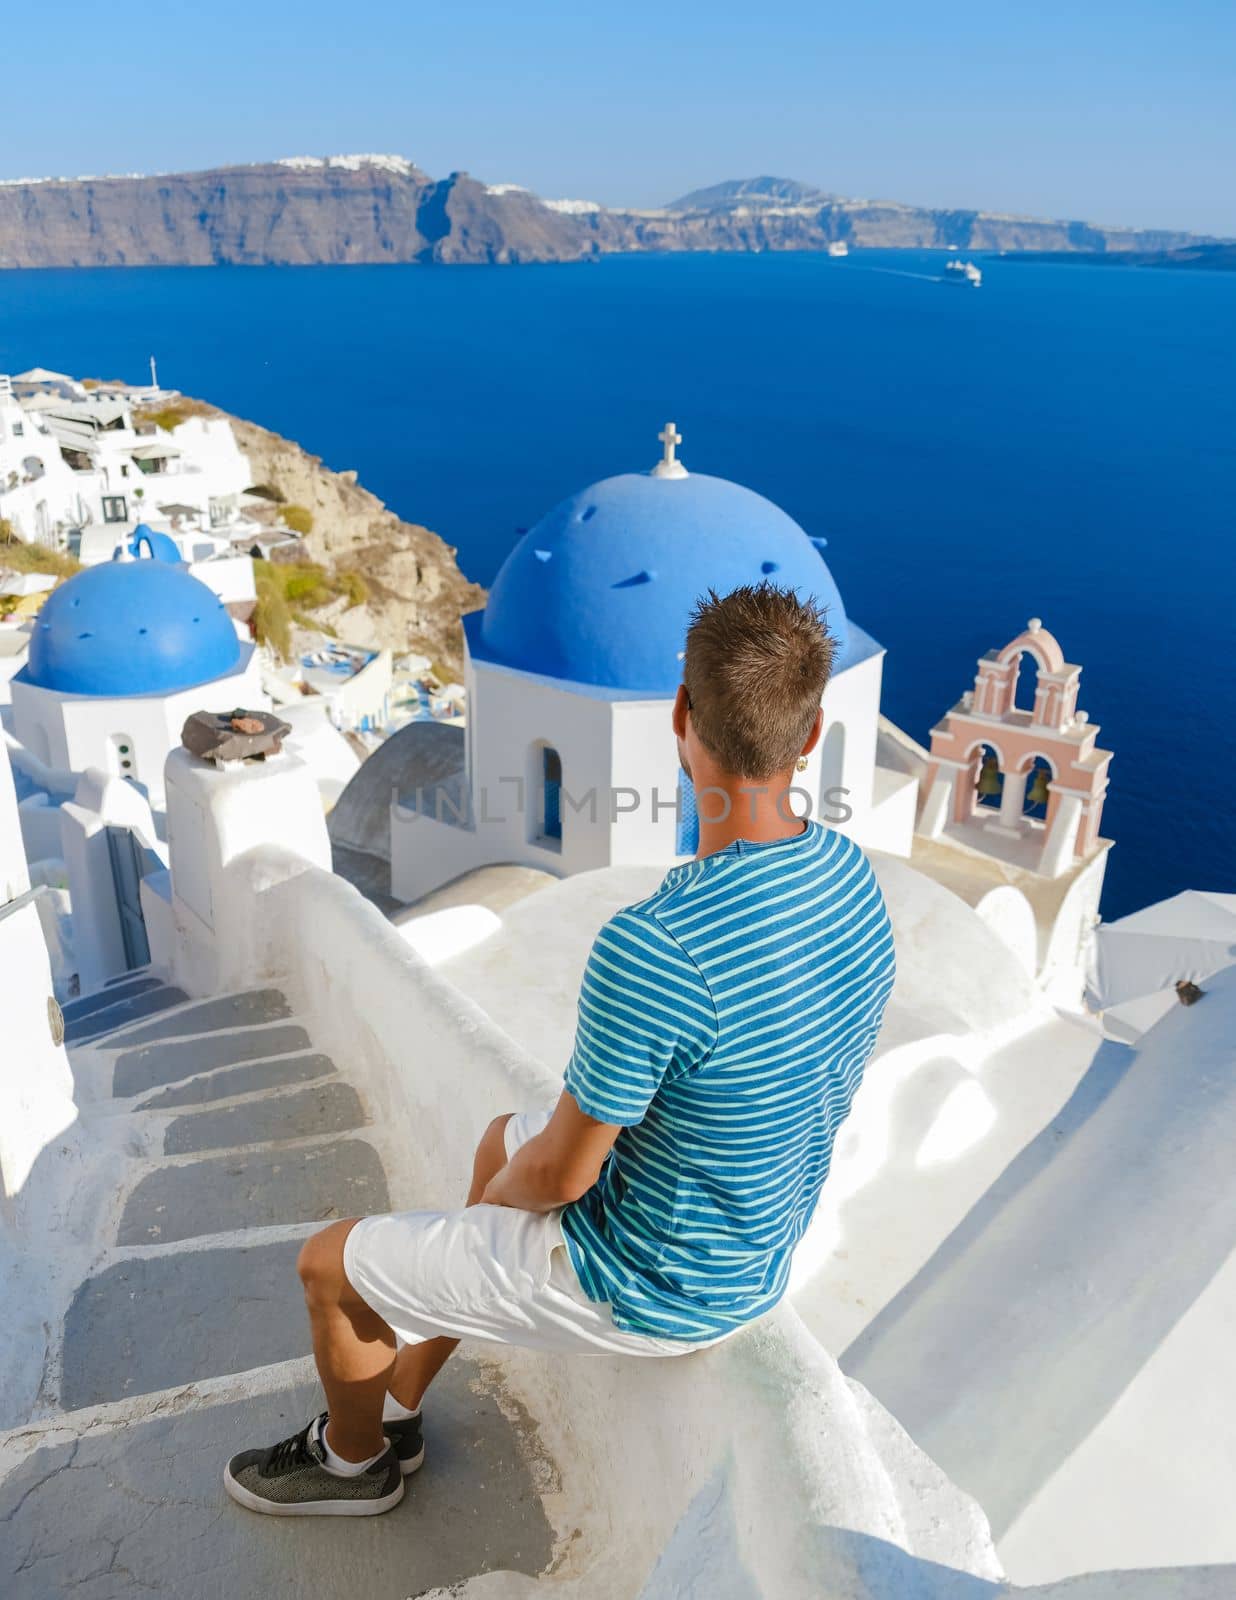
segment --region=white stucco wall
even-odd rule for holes
[[[272,858],[267,870],[279,871],[279,861],[289,861],[300,871],[309,863],[330,873],[331,849],[317,783],[309,767],[288,749],[262,762],[215,765],[178,748],[169,755],[166,768],[167,826],[171,879],[172,948],[159,954],[183,986],[193,993],[210,993],[223,988],[251,985],[255,950],[254,895],[269,882],[260,864],[263,847],[279,840],[286,854]],[[242,865],[255,854],[259,859],[256,880],[251,883]]]
[[[46,792],[36,792],[21,801],[18,808],[22,838],[28,863],[44,862],[61,858],[59,809]]]
[[[0,742],[0,906],[22,894],[31,887],[14,784],[7,748]]]
[[[210,498],[241,494],[252,482],[249,460],[240,449],[227,418],[195,416],[188,418],[172,431],[172,439],[183,453],[181,457],[182,470],[175,476],[174,493],[166,496],[168,500],[179,500],[208,509]]]
[[[58,442],[35,413],[28,413],[12,398],[0,395],[0,517],[10,522],[20,538],[34,542],[51,542],[56,530],[79,520],[83,511],[78,475],[65,464]]]
[[[823,729],[820,743],[809,759],[809,768],[802,775],[802,785],[814,795],[813,814],[831,822],[839,815],[835,802],[830,807],[826,793],[839,780],[846,792],[845,803],[854,813],[853,823],[836,823],[840,831],[849,832],[860,828],[872,805],[882,679],[883,651],[878,651],[829,679],[822,701]],[[838,762],[834,741],[843,745]],[[843,741],[836,730],[844,730]]]
[[[247,553],[191,562],[188,567],[189,573],[202,582],[223,600],[225,604],[253,602],[256,598],[255,580],[252,559]],[[184,542],[191,543],[191,538],[186,536]]]
[[[0,1202],[0,1217],[16,1220],[21,1210],[21,1196],[34,1167],[48,1144],[75,1120],[71,1078],[63,1046],[54,1041],[49,1020],[49,1002],[53,997],[53,981],[35,898],[39,890],[0,905],[0,968],[4,981],[4,1041],[0,1056]]]
[[[332,716],[339,728],[346,730],[358,729],[366,717],[374,727],[382,727],[388,719],[392,677],[392,653],[385,649],[379,651],[360,671],[341,681],[337,687],[327,687],[320,683],[314,684],[329,702]]]
[[[596,866],[659,863],[667,867],[682,858],[677,853],[677,810],[680,763],[671,721],[673,701],[661,699],[644,701],[620,701],[612,704],[612,777],[617,817],[611,827],[608,857]]]
[[[612,703],[571,692],[551,684],[483,664],[474,664],[470,671],[467,736],[477,823],[493,838],[488,859],[517,861],[566,874],[603,864],[608,857],[610,826],[605,798],[612,780]],[[536,805],[540,787],[539,749],[542,745],[556,749],[562,761],[563,796],[561,849],[541,844]],[[588,811],[577,812],[566,800],[566,793],[580,800],[593,787],[601,798],[595,824]],[[488,813],[499,821],[480,823],[482,798],[488,797]]]
[[[295,700],[279,706],[279,715],[293,728],[284,745],[299,756],[313,772],[325,807],[330,807],[361,765],[360,758],[350,742],[328,718],[326,703],[319,697],[305,698],[298,695]]]

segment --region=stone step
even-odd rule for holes
[[[129,1257],[108,1267],[79,1286],[65,1319],[60,1403],[68,1410],[113,1401],[308,1355],[310,1346],[302,1293],[294,1267],[302,1240],[286,1240]]]
[[[156,975],[153,967],[147,964],[116,975],[106,980],[103,987],[108,988],[119,986],[137,977]]]
[[[283,1020],[291,1016],[291,1009],[283,993],[271,987],[209,998],[185,1005],[181,1003],[188,998],[182,995],[176,1013],[135,1028],[127,1028],[116,1045],[154,1044],[189,1036]]]
[[[112,1091],[115,1097],[128,1097],[159,1086],[177,1083],[198,1074],[306,1049],[312,1044],[308,1034],[300,1025],[286,1024],[262,1028],[255,1028],[164,1043],[153,1043],[125,1050],[115,1058]]]
[[[367,1117],[357,1092],[348,1083],[334,1081],[222,1108],[205,1110],[178,1117],[164,1131],[164,1154],[179,1155],[350,1132],[365,1125]]]
[[[328,1056],[317,1053],[298,1055],[282,1055],[208,1072],[161,1090],[136,1106],[135,1111],[160,1110],[207,1104],[214,1101],[315,1080],[333,1075],[336,1069]],[[288,1029],[292,1033],[302,1033],[301,1029]]]
[[[82,997],[66,1002],[62,1007],[62,1013],[66,1023],[73,1022],[120,1001],[162,986],[162,979],[148,973],[137,977],[126,975],[124,981]]]
[[[352,1217],[389,1210],[389,1198],[384,1171],[378,1153],[365,1141],[350,1139],[249,1154],[218,1156],[195,1162],[179,1162],[155,1169],[137,1183],[125,1206],[116,1239],[119,1245],[162,1244],[215,1233],[237,1232],[254,1227]]]
[[[185,1600],[312,1595],[317,1600],[400,1600],[495,1569],[537,1575],[552,1559],[553,1535],[536,1490],[531,1449],[501,1410],[492,1384],[478,1365],[458,1356],[441,1375],[426,1413],[427,1465],[408,1479],[404,1501],[390,1512],[352,1527],[335,1518],[273,1518],[252,1515],[226,1500],[221,1481],[222,1466],[235,1450],[269,1444],[296,1431],[324,1405],[316,1382],[289,1383],[175,1413],[144,1415],[125,1426],[93,1426],[79,1438],[38,1448],[0,1487],[0,1591],[6,1600],[59,1600],[74,1594],[94,1600],[128,1600],[154,1593]]]
[[[182,1005],[189,998],[181,989],[160,983],[143,993],[124,997],[65,1025],[65,1043],[71,1045],[95,1041],[130,1024]]]

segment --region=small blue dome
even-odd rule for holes
[[[694,473],[676,479],[629,473],[606,479],[561,502],[519,541],[498,573],[480,621],[468,629],[474,656],[543,676],[620,691],[672,695],[681,679],[681,654],[693,605],[710,588],[722,595],[742,585],[768,581],[824,605],[843,661],[849,632],[840,594],[815,544],[787,514],[759,494],[727,480]]]
[[[175,541],[168,534],[154,531],[143,523],[136,526],[128,547],[129,554],[135,558],[142,557],[144,545],[147,554],[153,559],[170,564],[182,564],[184,559]],[[121,547],[117,545],[116,552],[120,551]]]
[[[241,661],[241,646],[230,617],[219,597],[183,567],[149,559],[105,562],[82,571],[54,589],[35,618],[23,680],[40,687],[71,694],[120,697],[175,692],[232,673]]]

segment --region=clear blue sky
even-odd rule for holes
[[[579,196],[613,204],[656,204],[721,178],[768,173],[805,179],[841,194],[1236,233],[1236,0],[1024,0],[805,0],[547,5],[537,0],[352,0],[233,0],[123,8],[66,0],[11,8],[5,24],[5,137],[0,143],[0,177],[188,169],[289,155],[368,151],[404,153],[434,175],[463,168],[489,181],[520,181],[548,196]]]

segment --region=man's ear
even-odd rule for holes
[[[817,713],[811,731],[801,751],[802,756],[809,755],[819,742],[823,725],[822,707]]]
[[[677,691],[672,713],[672,725],[674,733],[679,740],[685,740],[686,734],[686,724],[689,707],[688,697],[685,685],[680,685]]]

